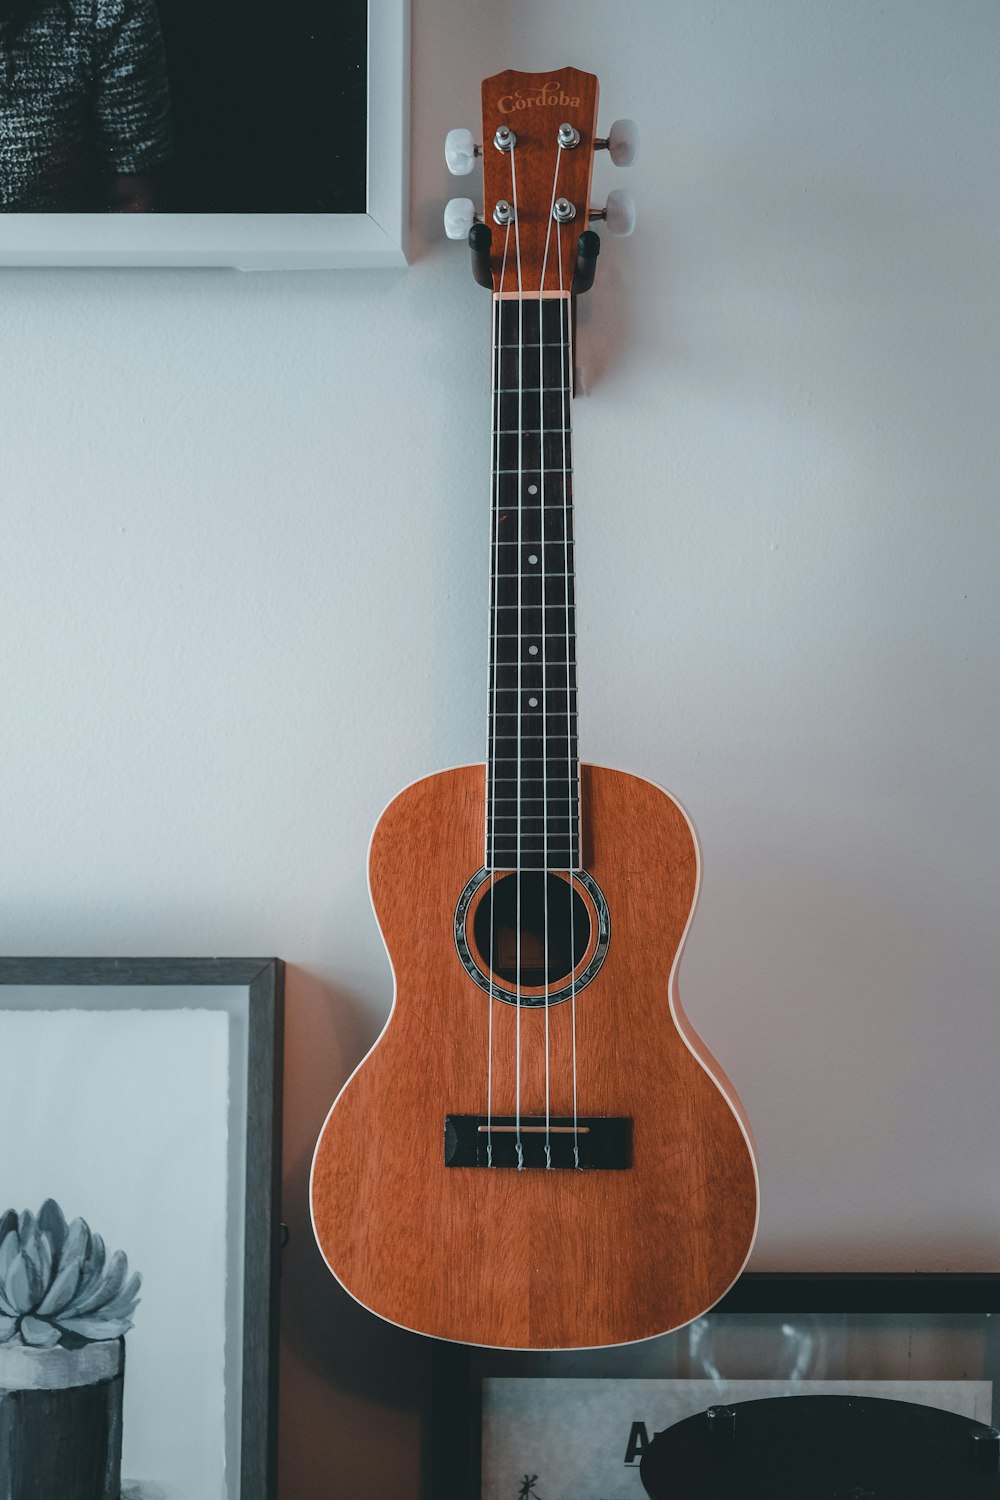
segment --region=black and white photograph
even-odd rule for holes
[[[519,1490],[540,1500],[646,1500],[640,1467],[657,1434],[712,1407],[783,1397],[863,1397],[906,1402],[953,1413],[988,1426],[992,1408],[992,1381],[870,1381],[696,1380],[497,1377],[484,1382],[482,1500],[514,1500]]]
[[[0,1212],[0,1494],[17,1500],[247,1500],[261,1492],[242,1484],[244,1460],[267,1435],[267,1394],[274,1367],[251,1368],[253,1345],[267,1333],[270,1308],[246,1302],[267,1282],[247,1267],[276,1232],[271,1201],[260,1190],[260,1163],[274,1151],[275,1125],[261,1133],[257,1104],[276,1062],[261,1044],[274,1023],[277,976],[261,963],[190,964],[0,962],[0,1047],[7,1078],[0,1096],[0,1136],[5,1144],[4,1192],[11,1205]],[[245,1444],[244,1422],[263,1416],[265,1429]]]
[[[197,6],[186,0],[1,0],[0,16],[0,213],[331,214],[363,211],[365,204],[367,14],[365,0],[343,0],[335,6],[300,0],[284,5],[244,5],[225,0]]]

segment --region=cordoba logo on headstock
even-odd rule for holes
[[[498,109],[504,114],[539,106],[579,106],[581,97],[567,95],[559,81],[548,81],[535,93],[524,94],[520,89],[501,97],[498,101]]]

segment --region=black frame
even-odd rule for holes
[[[3,986],[213,986],[246,987],[248,1012],[244,1288],[240,1500],[271,1500],[276,1493],[277,1461],[278,1334],[281,1236],[280,1207],[284,963],[275,958],[9,958],[0,958],[0,1009]]]
[[[719,1313],[852,1313],[856,1314],[899,1313],[987,1313],[1000,1311],[1000,1273],[746,1273],[711,1311]],[[433,1353],[433,1394],[430,1442],[430,1494],[437,1500],[474,1500],[481,1494],[481,1394],[471,1375],[471,1354],[467,1345],[436,1341]],[[458,1432],[468,1434],[466,1446],[455,1440]]]

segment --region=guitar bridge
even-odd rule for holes
[[[522,1168],[597,1170],[624,1170],[632,1164],[632,1122],[630,1118],[578,1116],[575,1122],[572,1116],[521,1116],[519,1122],[515,1116],[446,1115],[444,1135],[444,1163],[447,1167]]]

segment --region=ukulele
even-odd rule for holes
[[[369,854],[369,891],[396,980],[393,1008],[381,1036],[334,1101],[317,1144],[311,1179],[312,1222],[327,1266],[352,1296],[387,1321],[440,1338],[502,1348],[562,1349],[624,1343],[676,1329],[712,1307],[740,1274],[755,1238],[758,1209],[757,1175],[747,1123],[734,1089],[680,1008],[675,976],[699,885],[699,853],[693,826],[677,801],[646,778],[578,762],[570,420],[575,296],[592,282],[598,246],[588,205],[595,148],[627,159],[633,148],[627,121],[596,140],[597,78],[569,67],[546,75],[505,72],[484,81],[482,151],[465,131],[448,139],[452,169],[484,165],[484,214],[469,232],[476,278],[492,289],[493,427],[488,760],[419,779],[391,801],[375,827]],[[470,200],[449,204],[450,233],[463,233],[473,216]],[[606,213],[628,230],[629,204],[619,196]]]

